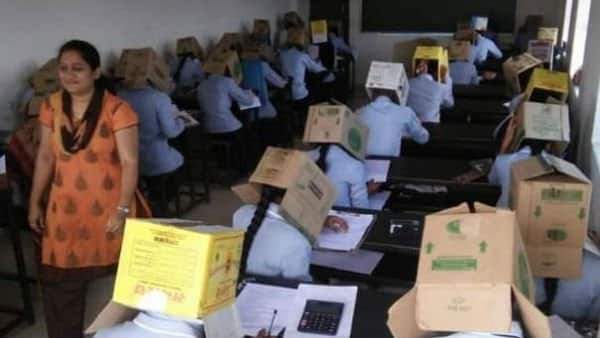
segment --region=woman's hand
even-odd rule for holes
[[[122,231],[123,227],[124,227],[127,215],[128,214],[120,210],[116,210],[111,216],[106,226],[106,232],[110,233],[114,233]]]
[[[339,217],[335,216],[328,216],[326,219],[325,223],[325,227],[330,229],[337,233],[344,233],[348,232],[349,228],[347,222],[343,219]]]
[[[46,226],[45,224],[43,208],[37,203],[31,203],[28,214],[28,222],[31,229],[38,234],[42,233]]]

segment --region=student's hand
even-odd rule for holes
[[[367,189],[369,194],[373,194],[379,192],[380,189],[382,185],[382,183],[377,183],[372,180],[367,183]]]
[[[44,217],[43,208],[36,203],[32,203],[29,208],[28,217],[28,222],[31,229],[36,233],[41,234],[46,227]]]
[[[349,227],[346,221],[343,219],[339,217],[335,216],[328,216],[326,219],[325,223],[325,227],[326,227],[332,230],[337,233],[344,233],[348,232]]]
[[[260,330],[260,331],[255,338],[278,338],[275,336],[269,336],[267,335],[267,331],[264,329]]]
[[[600,234],[599,234],[594,230],[590,230],[588,233],[589,237],[596,246],[596,247],[600,249]]]
[[[106,226],[106,232],[109,233],[116,233],[122,231],[123,227],[124,227],[127,215],[123,212],[119,210],[115,210],[114,212],[109,219],[109,220]]]

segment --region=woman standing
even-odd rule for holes
[[[138,171],[138,120],[136,114],[125,102],[108,92],[102,83],[99,54],[95,47],[85,41],[73,40],[63,45],[59,52],[59,78],[62,90],[50,96],[43,104],[40,112],[41,142],[37,159],[30,202],[29,219],[30,227],[42,236],[42,249],[40,275],[48,334],[50,338],[72,338],[83,337],[83,325],[86,289],[91,280],[111,272],[118,261],[123,227],[136,190]]]

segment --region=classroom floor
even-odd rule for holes
[[[185,219],[201,220],[209,224],[230,225],[233,213],[241,204],[240,200],[231,192],[227,189],[221,188],[213,188],[210,204],[200,205],[185,215]],[[86,326],[90,323],[111,298],[114,277],[99,280],[90,285],[87,301]],[[36,285],[31,287],[34,302],[36,321],[33,326],[23,326],[10,333],[7,337],[16,338],[47,338],[39,289]],[[11,249],[6,234],[0,230],[0,271],[7,272],[14,271],[14,261]],[[11,283],[0,281],[0,305],[12,306],[20,304],[18,288]],[[23,240],[26,252],[29,275],[33,270],[33,259],[31,239],[28,233],[23,233]],[[0,314],[0,327],[7,318]]]

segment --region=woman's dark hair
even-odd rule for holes
[[[531,155],[533,156],[537,156],[541,154],[546,148],[548,144],[548,142],[543,140],[531,139],[526,139],[521,143],[521,147],[529,146],[531,149]]]
[[[181,75],[182,70],[185,64],[188,59],[193,59],[194,57],[192,53],[190,53],[186,54],[180,55],[180,60],[176,71],[174,74],[174,79],[175,83],[178,83]]]
[[[243,244],[242,251],[240,275],[242,275],[246,273],[247,264],[249,253],[255,238],[266,216],[270,203],[283,194],[283,190],[264,185],[262,188],[261,199],[257,207],[251,222],[246,231]]]
[[[330,144],[322,144],[319,149],[319,157],[316,162],[317,166],[325,173],[326,173],[328,168],[327,165],[326,161],[330,148]]]

